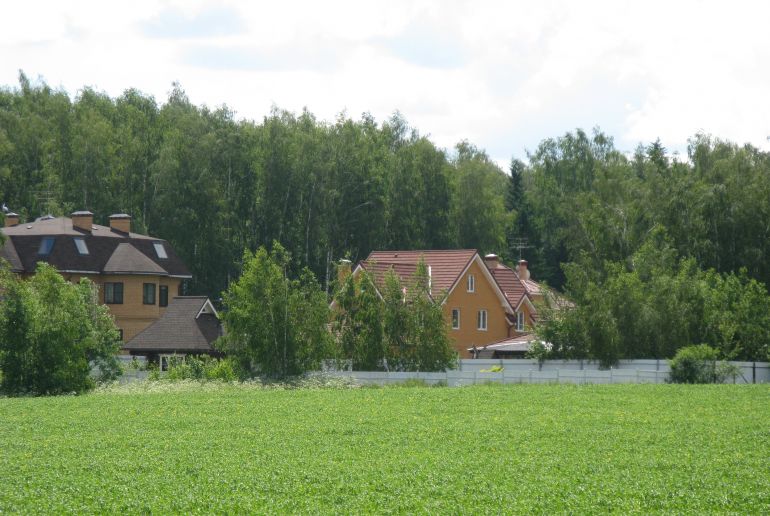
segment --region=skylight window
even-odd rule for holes
[[[86,243],[83,237],[76,237],[73,239],[78,252],[81,255],[89,255],[89,251]]]
[[[159,259],[166,259],[169,257],[168,256],[162,242],[154,242],[153,245],[156,253]]]
[[[47,256],[51,254],[55,241],[55,237],[51,236],[45,236],[41,241],[38,252],[38,255]]]

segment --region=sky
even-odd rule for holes
[[[259,121],[275,106],[298,113],[305,107],[319,119],[333,122],[341,112],[355,119],[368,112],[381,122],[398,110],[418,132],[447,150],[464,138],[484,150],[505,169],[512,158],[524,159],[542,140],[581,128],[589,132],[598,127],[614,139],[617,148],[626,153],[658,139],[670,151],[686,159],[687,140],[699,132],[770,151],[770,2],[639,1],[631,2],[398,1],[294,1],[250,2],[191,0],[177,1],[137,0],[130,2],[29,1],[4,5],[0,23],[0,87],[16,88],[20,70],[74,96],[86,85],[115,97],[133,87],[164,102],[174,82],[179,82],[193,103],[215,108],[225,104],[241,118]]]

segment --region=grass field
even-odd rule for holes
[[[365,512],[509,513],[712,512],[770,513],[770,388],[766,386],[662,386],[640,385],[588,386],[522,386],[447,388],[320,389],[274,390],[221,386],[204,391],[181,388],[174,392],[100,393],[77,397],[0,399],[0,512],[156,512],[360,513]]]

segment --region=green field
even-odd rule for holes
[[[227,386],[125,394],[118,391],[76,397],[0,399],[0,512],[101,512],[180,512],[359,513],[378,512],[494,513],[717,512],[770,514],[770,388],[766,386],[673,386],[669,385],[559,386],[522,386],[447,388],[317,389],[281,390]]]

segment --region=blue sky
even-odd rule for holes
[[[659,138],[670,151],[686,155],[687,139],[700,131],[770,151],[770,32],[766,27],[770,8],[759,2],[483,2],[479,1],[295,2],[160,1],[138,0],[128,4],[105,2],[18,2],[5,6],[0,23],[0,85],[15,87],[19,68],[75,95],[85,84],[114,96],[133,86],[164,101],[173,81],[179,81],[193,102],[213,107],[226,103],[239,117],[260,120],[274,105],[297,112],[306,107],[320,119],[332,121],[342,110],[354,118],[367,111],[381,121],[397,110],[421,132],[446,149],[465,138],[484,149],[503,167],[512,157],[524,158],[542,140],[579,128],[601,127],[624,152]]]

